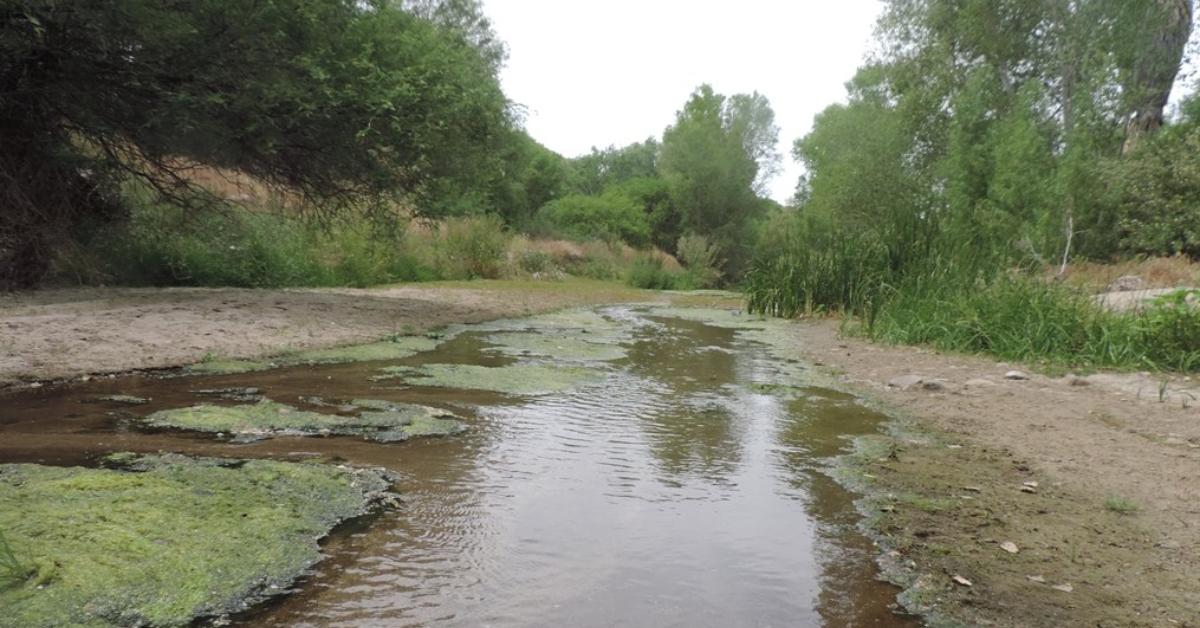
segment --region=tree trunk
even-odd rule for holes
[[[1154,0],[1149,28],[1146,32],[1146,43],[1135,66],[1130,91],[1132,111],[1126,125],[1125,138],[1122,155],[1130,155],[1148,137],[1163,125],[1163,113],[1182,62],[1185,48],[1191,32],[1193,19],[1192,0]]]

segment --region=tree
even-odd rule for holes
[[[1192,17],[1189,0],[888,0],[877,29],[882,46],[849,84],[850,104],[819,119],[812,133],[797,146],[797,157],[807,160],[808,172],[798,191],[810,209],[834,208],[866,225],[921,216],[936,218],[943,228],[957,230],[954,240],[1045,260],[1069,250],[1104,256],[1115,247],[1115,220],[1097,191],[1103,183],[1102,163],[1125,152],[1161,124],[1162,110],[1176,75]],[[871,191],[856,190],[851,172],[859,173]],[[870,137],[854,136],[868,128]]]
[[[489,162],[485,158],[510,127],[508,105],[495,76],[496,60],[481,54],[480,42],[406,11],[388,0],[208,0],[169,4],[154,0],[9,0],[0,6],[0,138],[0,289],[33,286],[43,274],[54,245],[73,224],[119,218],[124,208],[121,186],[132,180],[149,187],[169,202],[198,209],[212,201],[188,181],[188,171],[198,163],[237,170],[303,199],[315,211],[327,214],[351,207],[377,208],[398,195],[418,205],[438,180],[468,179]]]
[[[736,94],[730,97],[727,105],[725,125],[729,132],[740,139],[744,153],[756,164],[757,169],[753,189],[759,196],[766,196],[769,183],[780,171],[781,156],[777,149],[779,129],[775,122],[775,115],[766,97],[756,92],[750,94]]]
[[[749,256],[750,222],[761,210],[754,188],[761,168],[757,159],[769,155],[775,142],[773,116],[765,99],[757,95],[736,97],[732,100],[714,92],[710,85],[701,85],[677,114],[676,123],[664,132],[659,171],[670,187],[672,200],[682,215],[683,231],[710,237],[720,248],[726,263],[722,269],[727,277],[738,278]]]
[[[579,176],[578,185],[580,193],[595,195],[600,194],[612,186],[621,184],[632,179],[653,177],[657,177],[657,164],[660,146],[656,138],[648,138],[644,141],[619,148],[612,146],[602,150],[593,147],[589,154],[573,159],[572,164]]]
[[[1129,156],[1144,139],[1159,129],[1163,123],[1163,113],[1182,62],[1185,48],[1192,29],[1193,9],[1191,0],[1153,0],[1146,9],[1147,25],[1141,34],[1141,49],[1133,69],[1128,98],[1133,109],[1127,122],[1122,153]]]

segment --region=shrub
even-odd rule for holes
[[[348,217],[328,229],[277,213],[233,208],[191,215],[176,207],[152,202],[135,190],[129,196],[138,200],[126,221],[108,226],[69,249],[54,262],[57,280],[81,283],[117,283],[122,285],[269,287],[315,286],[366,286],[399,281],[420,281],[434,278],[432,269],[406,251],[406,241],[401,230],[380,228],[362,217]]]
[[[542,251],[534,250],[528,250],[521,253],[518,258],[518,265],[521,271],[530,274],[539,274],[549,272],[555,269],[554,261],[550,254]]]
[[[562,264],[565,271],[573,275],[594,279],[609,280],[619,279],[624,276],[626,264],[622,258],[619,245],[601,241],[593,241],[580,244],[581,254],[563,260]]]
[[[547,203],[538,212],[537,221],[552,232],[580,240],[601,239],[611,241],[623,241],[633,246],[643,246],[649,243],[650,235],[649,221],[644,211],[636,202],[622,195],[588,196],[571,195]]]
[[[320,284],[322,274],[320,265],[313,255],[315,240],[302,224],[277,215],[233,209],[190,215],[177,207],[147,202],[136,205],[126,222],[107,228],[87,243],[100,263],[101,274],[121,284],[257,287],[275,287]]]
[[[631,286],[644,289],[667,290],[692,290],[699,287],[695,278],[687,272],[672,272],[665,267],[662,257],[651,254],[642,254],[635,259],[627,272],[626,281]]]
[[[677,256],[694,279],[698,287],[709,288],[716,286],[720,282],[722,275],[720,268],[723,262],[720,258],[720,251],[716,244],[711,242],[703,236],[692,234],[680,237],[677,246]]]
[[[501,219],[493,215],[477,217],[451,218],[442,225],[437,244],[440,270],[445,277],[453,279],[497,278],[501,275],[511,237]]]
[[[1182,253],[1194,258],[1200,258],[1200,126],[1166,129],[1162,134],[1130,158],[1109,163],[1106,174],[1114,191],[1122,247],[1127,253],[1160,256],[1168,256]]]

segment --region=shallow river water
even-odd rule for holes
[[[388,468],[398,474],[402,507],[339,531],[326,545],[328,557],[292,594],[235,620],[236,625],[258,626],[915,626],[889,610],[897,590],[876,580],[872,546],[857,531],[852,497],[825,475],[829,458],[846,449],[849,437],[875,430],[883,418],[847,395],[809,385],[802,366],[771,350],[769,333],[727,314],[710,321],[672,311],[618,307],[456,329],[438,348],[391,364],[471,364],[495,367],[530,364],[588,371],[590,376],[550,394],[516,395],[436,387],[405,379],[372,379],[386,363],[294,367],[232,376],[172,378],[133,377],[46,388],[7,397],[0,408],[0,462],[86,463],[101,452],[168,450],[207,455],[292,458],[318,454]],[[273,400],[301,406],[300,396],[340,400],[366,397],[439,406],[463,414],[470,430],[459,436],[386,445],[349,438],[284,438],[237,445],[186,433],[138,431],[112,414],[113,408],[87,401],[112,392],[152,398],[137,414],[198,403],[195,388],[255,386]],[[576,349],[557,354],[554,338]],[[577,351],[580,338],[601,352]]]

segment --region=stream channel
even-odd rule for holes
[[[725,311],[619,306],[450,328],[437,347],[397,361],[294,366],[233,375],[170,377],[140,375],[45,387],[7,395],[0,406],[0,461],[88,466],[105,453],[170,451],[205,456],[294,459],[317,455],[353,464],[385,467],[397,475],[401,507],[338,530],[325,544],[326,558],[288,594],[233,620],[237,626],[914,626],[890,611],[897,589],[878,580],[873,545],[858,532],[853,497],[828,477],[830,458],[849,448],[851,436],[875,431],[885,418],[849,395],[816,385],[806,366],[788,358],[788,323],[763,321]],[[251,386],[271,400],[310,410],[319,400],[379,399],[445,408],[461,416],[468,429],[460,435],[383,444],[353,437],[284,437],[239,444],[193,432],[137,429],[121,416],[126,411],[143,414],[205,402],[194,390]],[[147,398],[149,403],[123,411],[93,400],[112,393]]]

